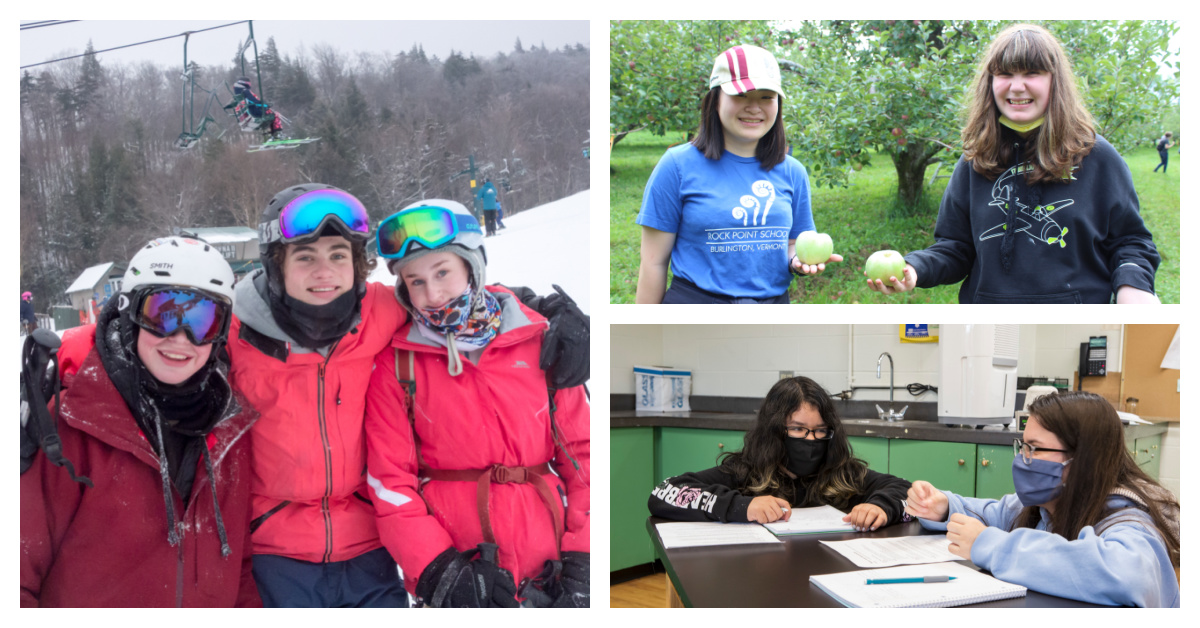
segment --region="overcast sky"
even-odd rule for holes
[[[411,49],[414,44],[420,43],[428,55],[445,59],[452,49],[481,57],[492,57],[498,52],[510,53],[518,36],[525,48],[544,44],[551,49],[579,43],[590,48],[588,21],[289,21],[255,20],[252,27],[261,53],[269,37],[273,37],[281,53],[295,57],[302,49],[309,50],[316,44],[327,44],[348,54],[359,52],[385,52],[393,54]],[[82,21],[21,31],[20,62],[22,66],[83,52],[90,38],[96,51],[193,31],[237,21],[194,20],[190,21]],[[192,35],[188,41],[188,59],[204,66],[228,63],[249,33],[249,26],[245,23]],[[184,38],[179,37],[101,54],[101,63],[125,63],[151,60],[163,65],[182,65]]]

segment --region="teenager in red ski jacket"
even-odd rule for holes
[[[404,570],[408,589],[426,606],[516,606],[520,600],[535,606],[588,606],[590,553],[590,465],[589,408],[582,385],[554,390],[552,411],[547,375],[538,365],[548,322],[502,287],[485,287],[485,259],[479,222],[457,202],[433,199],[409,207],[383,221],[377,231],[379,251],[397,276],[396,297],[412,316],[376,360],[367,399],[368,478],[382,541]],[[396,374],[415,381],[415,397],[408,397]]]
[[[73,481],[68,469],[55,467],[40,450],[20,480],[21,556],[21,606],[134,607],[262,606],[251,573],[249,522],[250,446],[246,435],[257,415],[230,389],[222,347],[231,315],[233,273],[218,251],[189,237],[157,239],[131,259],[121,294],[109,301],[96,324],[67,333],[59,357],[65,390],[61,393],[57,429],[65,456],[84,483]]]

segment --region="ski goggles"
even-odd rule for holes
[[[457,214],[446,208],[435,206],[422,206],[401,211],[388,217],[381,222],[377,230],[377,246],[379,255],[385,258],[393,259],[400,258],[407,254],[413,243],[418,243],[430,250],[452,242],[459,233],[471,233],[482,234],[482,230],[477,219],[469,215]]]
[[[333,226],[347,239],[365,240],[370,236],[369,217],[367,211],[360,201],[345,191],[333,189],[323,189],[305,193],[292,200],[280,211],[279,218],[263,225],[265,232],[259,234],[262,242],[275,242],[290,243],[314,236],[319,233],[327,226]]]
[[[209,344],[222,337],[227,333],[231,317],[231,308],[229,304],[197,290],[177,287],[165,287],[148,292],[142,296],[134,313],[134,320],[138,326],[159,337],[168,337],[181,329],[185,330],[192,344],[197,345]]]

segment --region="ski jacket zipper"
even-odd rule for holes
[[[324,456],[326,486],[324,495],[321,501],[321,510],[325,528],[325,538],[326,546],[322,562],[330,562],[333,546],[332,521],[329,506],[329,498],[332,492],[332,453],[328,435],[328,428],[324,409],[325,399],[325,370],[341,339],[333,344],[324,363],[318,364],[318,381],[317,400],[318,420]]]

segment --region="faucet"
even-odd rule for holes
[[[877,379],[881,379],[881,366],[883,357],[886,356],[889,361],[890,382],[889,387],[889,401],[894,401],[894,366],[892,358],[888,352],[883,352],[879,357],[877,361],[877,366],[876,375]]]
[[[882,359],[885,355],[889,361],[889,401],[894,402],[894,364],[889,352],[883,352],[879,357],[877,361],[877,369],[876,373],[877,379],[881,378]],[[905,412],[909,407],[907,405],[897,413],[891,406],[886,412],[876,403],[878,415],[881,420],[885,420],[891,422],[903,420]]]

